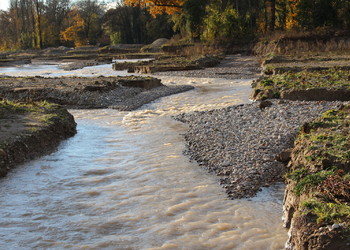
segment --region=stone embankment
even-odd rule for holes
[[[3,101],[0,104],[0,123],[1,127],[0,134],[0,177],[5,176],[14,166],[48,153],[54,150],[62,140],[74,135],[76,132],[76,124],[72,115],[67,112],[67,110],[58,105],[44,102],[38,103],[33,102],[27,104]]]

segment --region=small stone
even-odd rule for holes
[[[340,227],[338,224],[333,224],[332,226],[332,230],[337,229]]]
[[[277,154],[276,160],[277,160],[283,163],[288,163],[291,158],[292,149],[287,149],[283,151],[278,155]]]
[[[273,103],[272,102],[267,100],[264,100],[259,103],[259,108],[262,109],[266,109],[264,108],[269,107],[273,105]]]
[[[5,150],[1,149],[0,150],[0,157],[4,157],[2,158],[7,157],[7,154]]]

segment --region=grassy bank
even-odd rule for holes
[[[266,76],[254,85],[254,91],[252,94],[252,99],[283,98],[283,93],[288,91],[305,90],[315,89],[334,90],[342,90],[346,91],[350,90],[350,70],[344,70],[337,68],[329,68],[331,69],[316,71],[312,71],[304,70],[300,72],[286,72],[281,74],[277,74]]]
[[[285,204],[288,208],[292,222],[291,235],[295,245],[302,245],[312,247],[319,249],[336,249],[337,246],[345,246],[350,243],[350,105],[343,106],[338,110],[330,110],[326,112],[319,118],[310,123],[304,124],[295,142],[291,162],[289,163],[290,171],[286,176],[287,183],[287,190],[285,200]]]
[[[0,103],[0,176],[6,175],[9,170],[15,166],[26,161],[47,153],[51,151],[58,145],[60,141],[73,135],[76,133],[76,124],[72,115],[59,105],[46,102],[29,102],[25,103],[11,102],[3,99]]]

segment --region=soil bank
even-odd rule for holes
[[[72,115],[65,109],[58,105],[45,102],[20,103],[5,101],[1,101],[0,106],[0,176],[4,176],[15,166],[24,162],[51,152],[55,149],[62,140],[72,136],[76,133],[76,124]]]

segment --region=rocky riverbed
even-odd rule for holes
[[[319,116],[322,112],[337,107],[341,102],[314,102],[292,101],[273,100],[262,103],[258,102],[250,104],[229,107],[221,109],[203,112],[197,112],[179,115],[175,118],[189,125],[189,130],[185,135],[187,146],[187,153],[191,159],[195,160],[202,166],[220,176],[220,181],[231,198],[240,198],[254,196],[261,187],[268,186],[283,180],[283,176],[286,170],[285,162],[289,160],[289,151],[293,146],[294,139],[302,124]]]

